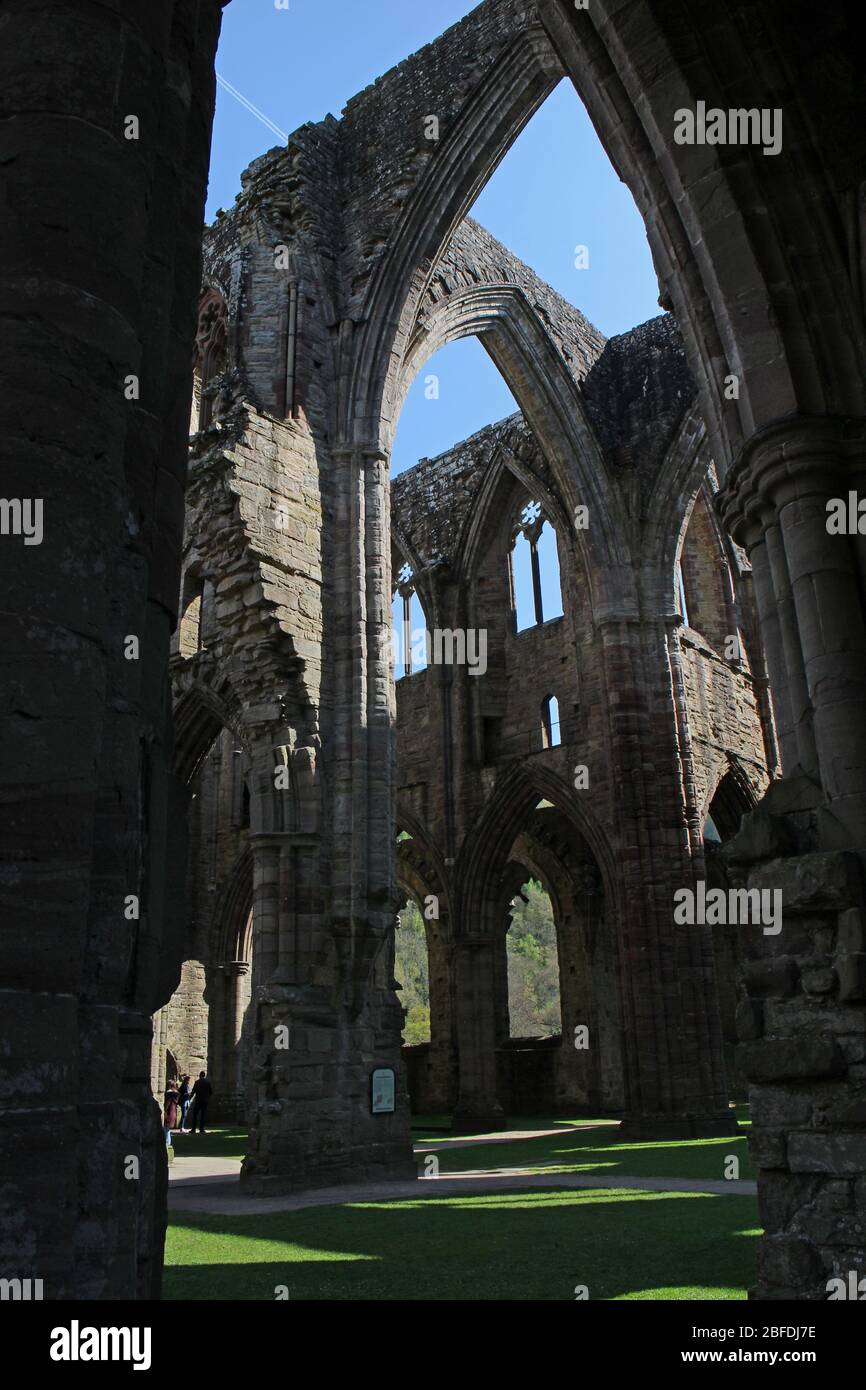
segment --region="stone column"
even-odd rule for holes
[[[153,1016],[153,1031],[151,1081],[154,1096],[160,1104],[166,1087],[166,1051],[168,1006],[166,1005]]]
[[[253,991],[256,996],[276,969],[279,957],[280,840],[272,835],[250,836],[253,858]]]
[[[784,678],[771,614],[778,614],[798,761],[806,775],[820,785],[824,807],[821,834],[825,846],[861,845],[866,837],[866,724],[862,716],[866,694],[866,632],[858,566],[859,536],[829,533],[827,503],[834,498],[846,499],[854,478],[862,475],[865,427],[859,422],[798,417],[766,428],[744,447],[719,496],[719,508],[730,530],[764,566],[760,546],[764,541],[769,561],[771,586],[763,575],[758,593],[762,630],[768,634],[768,666],[774,698],[785,711]],[[787,751],[784,772],[791,773],[791,740],[783,726],[783,741]]]
[[[231,1090],[234,1094],[240,1094],[242,1086],[242,1077],[243,1069],[239,1051],[243,1038],[245,1013],[248,1000],[246,981],[251,969],[249,962],[233,961],[230,966],[231,992],[231,1019],[229,1035],[232,1048],[233,1066],[230,1074]]]
[[[405,1073],[400,1054],[401,1013],[391,966],[394,926],[394,710],[390,626],[390,524],[387,458],[374,445],[355,444],[333,449],[332,500],[323,537],[331,610],[322,653],[327,711],[321,735],[321,757],[327,764],[327,778],[318,775],[314,745],[297,746],[288,730],[284,748],[293,797],[273,806],[270,831],[282,831],[278,859],[267,871],[278,883],[276,962],[269,944],[267,962],[254,965],[257,986],[254,1085],[258,1105],[241,1179],[250,1191],[264,1193],[371,1177],[414,1175]],[[374,1113],[371,1101],[373,1073],[386,1070],[395,1073],[395,1110]],[[348,353],[351,330],[347,323],[340,334]]]
[[[622,1064],[615,953],[608,959],[610,941],[605,927],[603,885],[597,867],[589,858],[571,867],[571,902],[562,924],[558,923],[563,1051],[560,1066],[566,1098],[592,1111],[623,1108]],[[575,1028],[588,1028],[588,1046],[579,1046]]]
[[[766,527],[764,537],[772,587],[775,614],[778,622],[785,676],[785,692],[791,722],[790,733],[793,749],[796,753],[796,764],[809,776],[817,776],[817,756],[812,725],[812,708],[810,703],[786,553],[780,528],[776,520],[770,520]]]
[[[319,823],[321,790],[313,745],[277,743],[275,737],[256,754],[251,842],[254,857],[253,954],[252,1120],[249,1149],[242,1170],[242,1182],[250,1193],[263,1195],[390,1174],[408,1177],[416,1172],[405,1137],[409,1130],[408,1098],[399,1047],[402,1012],[396,998],[391,957],[393,929],[381,933],[357,905],[347,926],[327,914],[325,877],[334,862],[323,846]],[[396,1107],[392,1113],[373,1113],[371,1098],[373,1072],[388,1067],[395,1072]]]
[[[496,1057],[496,1029],[494,1013],[494,937],[458,936],[454,944],[456,1034],[458,1061],[458,1097],[451,1128],[455,1133],[502,1127],[504,1111],[497,1097]]]
[[[610,755],[616,811],[621,829],[621,849],[616,882],[617,900],[609,905],[610,920],[616,924],[622,995],[626,1112],[624,1130],[633,1136],[691,1136],[730,1133],[735,1125],[727,1104],[724,1057],[716,993],[710,927],[674,923],[675,892],[693,886],[703,858],[692,858],[697,834],[684,709],[677,715],[676,649],[671,647],[668,621],[611,616],[600,624],[606,682],[610,700]]]
[[[863,869],[866,840],[866,638],[855,535],[829,534],[827,500],[845,498],[863,460],[863,427],[850,421],[788,419],[749,440],[718,499],[726,522],[763,572],[757,591],[775,707],[784,712],[790,691],[793,732],[782,725],[784,772],[721,855],[732,885],[781,896],[781,930],[770,935],[755,927],[740,931],[742,966],[737,1013],[739,1067],[749,1080],[752,1112],[751,1152],[758,1168],[759,1205],[765,1233],[759,1252],[759,1278],[752,1297],[763,1299],[826,1300],[833,1280],[866,1271],[863,1212],[866,1183],[866,1113],[860,1098],[866,1054],[866,952]],[[773,554],[768,576],[761,557],[764,544]],[[812,761],[804,770],[803,749],[811,737]]]
[[[43,1278],[46,1300],[152,1298],[159,1294],[166,1166],[150,1089],[151,1019],[176,984],[181,935],[173,865],[166,851],[167,826],[179,840],[167,707],[169,640],[178,589],[190,395],[189,361],[198,291],[220,4],[154,0],[145,8],[126,5],[4,7],[2,46],[4,208],[0,275],[4,320],[0,367],[4,498],[38,500],[44,511],[39,544],[25,547],[20,537],[4,537],[0,549],[3,597],[0,642],[14,675],[15,701],[3,714],[1,770],[11,817],[0,963],[10,1037],[0,1158],[6,1188],[3,1277]],[[142,1159],[139,1182],[124,1177],[129,1154]],[[123,138],[130,115],[140,122],[137,139]],[[126,659],[128,636],[139,639],[138,659]],[[129,895],[139,898],[135,918],[124,910]]]

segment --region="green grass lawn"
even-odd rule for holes
[[[413,1142],[428,1145],[439,1161],[439,1173],[518,1167],[553,1173],[596,1173],[600,1176],[725,1178],[726,1158],[733,1153],[739,1160],[739,1177],[752,1179],[755,1175],[749,1157],[745,1129],[739,1136],[705,1140],[616,1142],[616,1129],[611,1126],[581,1133],[567,1133],[567,1125],[591,1121],[552,1120],[543,1118],[513,1121],[510,1127],[521,1129],[564,1127],[564,1133],[530,1140],[516,1140],[458,1148],[449,1133],[439,1133],[426,1116],[413,1129]],[[205,1135],[175,1136],[174,1149],[176,1155],[243,1157],[248,1135],[242,1127],[212,1130]],[[424,1171],[424,1154],[417,1155],[419,1171]],[[741,1125],[746,1123],[744,1107]]]
[[[292,1300],[574,1300],[576,1286],[586,1285],[590,1299],[744,1299],[754,1276],[756,1219],[755,1200],[747,1197],[594,1190],[549,1190],[350,1204],[259,1216],[229,1218],[187,1213],[174,1215],[166,1244],[165,1299],[275,1299],[278,1286],[284,1286]]]
[[[744,1299],[754,1278],[755,1241],[758,1234],[754,1197],[622,1190],[552,1188],[371,1203],[360,1202],[259,1216],[225,1217],[175,1212],[168,1231],[164,1295],[168,1299],[273,1299],[278,1286],[285,1286],[291,1299],[348,1300],[573,1300],[577,1285],[587,1285],[590,1299]],[[536,1139],[450,1148],[436,1117],[422,1117],[412,1126],[415,1142],[431,1142],[442,1175],[472,1169],[524,1167],[543,1173],[582,1173],[606,1176],[722,1178],[727,1154],[740,1157],[740,1177],[752,1177],[744,1132],[737,1137],[671,1142],[616,1143],[614,1127],[568,1133],[569,1120],[523,1119],[511,1122],[515,1129],[561,1128],[563,1132]],[[175,1140],[179,1154],[243,1157],[247,1133],[239,1126]],[[737,1109],[741,1124],[748,1124],[746,1107]]]
[[[184,1135],[174,1134],[172,1142],[176,1156],[217,1157],[229,1157],[242,1159],[246,1152],[248,1139],[248,1131],[244,1126],[211,1129],[203,1135],[198,1133]]]

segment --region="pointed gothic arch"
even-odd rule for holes
[[[466,99],[412,191],[384,257],[365,295],[365,324],[346,404],[345,437],[378,438],[386,382],[394,355],[402,358],[412,331],[418,307],[432,271],[459,224],[498,165],[529,120],[565,74],[542,27],[535,22],[524,28],[509,15],[508,19],[515,31]]]
[[[783,65],[774,59],[771,42],[756,49],[742,15],[716,14],[712,32],[674,7],[602,0],[580,11],[565,0],[538,0],[539,14],[615,168],[628,185],[644,220],[658,273],[682,329],[718,464],[722,470],[744,440],[764,424],[789,414],[860,413],[864,388],[862,311],[851,292],[849,253],[810,129]],[[674,113],[694,107],[699,98],[709,107],[783,109],[787,131],[782,152],[772,158],[750,148],[674,143]],[[740,380],[739,398],[725,399],[723,387],[730,372]],[[814,217],[801,216],[804,200],[816,211]],[[812,267],[809,277],[797,273],[796,262]]]

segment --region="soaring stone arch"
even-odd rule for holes
[[[779,695],[792,736],[782,740],[784,768],[820,785],[829,812],[824,832],[835,846],[862,840],[866,806],[866,734],[856,714],[866,696],[866,628],[861,600],[865,560],[852,540],[827,538],[825,505],[863,475],[864,311],[860,234],[855,228],[862,184],[863,134],[838,107],[826,69],[815,67],[800,28],[808,16],[771,3],[761,9],[756,43],[752,9],[717,13],[708,26],[677,6],[605,3],[580,12],[561,0],[541,0],[540,13],[603,141],[644,216],[659,274],[682,327],[724,488],[720,501],[728,526],[750,554],[772,688]],[[712,107],[781,111],[786,132],[781,152],[771,157],[748,145],[677,144],[673,138],[674,117],[700,100]],[[837,75],[845,72],[846,13],[840,13],[826,28],[837,59]],[[739,378],[738,398],[724,399],[723,386],[729,373]],[[819,131],[814,122],[816,108],[829,125]],[[845,610],[844,630],[832,615]]]
[[[720,432],[732,453],[760,426],[792,414],[860,413],[864,394],[862,305],[852,291],[850,257],[837,207],[820,161],[814,129],[800,94],[811,82],[794,87],[780,55],[792,56],[796,23],[789,7],[765,6],[759,19],[757,43],[750,13],[715,12],[711,20],[665,4],[603,3],[579,11],[565,0],[538,0],[538,12],[615,166],[628,185],[643,216],[659,274],[681,324],[720,466],[727,451],[716,449]],[[783,151],[769,158],[755,148],[674,142],[675,112],[693,107],[700,98],[709,107],[783,109]],[[740,377],[740,400],[725,402],[722,387],[729,371]],[[805,197],[817,215],[799,216]]]
[[[586,848],[586,863],[597,880],[598,892],[608,905],[608,926],[616,920],[618,889],[612,852],[603,828],[571,792],[556,771],[536,765],[517,764],[503,773],[497,780],[477,829],[467,840],[455,869],[455,890],[459,927],[455,934],[455,988],[460,1085],[455,1117],[456,1125],[494,1118],[502,1112],[497,1092],[497,1015],[502,987],[502,967],[505,923],[502,915],[522,879],[520,870],[509,860],[512,847],[541,799],[555,807]]]
[[[362,442],[380,439],[386,384],[392,357],[403,357],[413,329],[417,310],[432,271],[456,229],[496,167],[529,120],[564,74],[532,7],[504,0],[494,8],[481,6],[435,46],[450,65],[432,63],[433,83],[424,94],[428,111],[432,106],[440,122],[440,139],[417,160],[408,193],[404,184],[395,203],[375,208],[367,217],[379,228],[390,222],[386,252],[381,256],[382,241],[372,248],[371,263],[358,289],[364,322],[354,355],[355,363],[345,409],[345,438]],[[411,142],[424,127],[414,130],[409,122],[404,140]],[[455,83],[455,69],[466,75]],[[422,123],[424,113],[418,108],[416,119]]]
[[[385,382],[404,358],[423,297],[472,196],[559,69],[540,40],[535,6],[490,0],[438,41],[351,102],[337,130],[316,130],[325,154],[341,139],[351,153],[341,197],[344,316],[336,329],[339,397],[335,477],[333,590],[339,611],[333,685],[336,705],[351,712],[350,729],[339,731],[331,771],[335,801],[333,898],[340,945],[360,990],[383,951],[393,874],[393,781],[389,756],[393,703],[389,674],[387,452]],[[632,170],[664,282],[680,277],[663,290],[680,315],[717,467],[724,474],[739,439],[772,413],[809,400],[808,337],[784,293],[763,293],[783,283],[788,265],[774,219],[738,196],[758,183],[753,157],[690,151],[693,175],[706,166],[737,172],[726,185],[692,179],[692,205],[681,217],[676,192],[664,180],[679,154],[658,135],[673,112],[652,111],[660,90],[655,75],[670,72],[684,89],[696,17],[677,28],[661,5],[598,7],[579,17],[589,55],[597,32],[608,60],[592,96],[611,143],[631,138],[637,156],[615,162]],[[683,786],[689,783],[685,706],[672,678],[664,616],[642,631],[641,615],[626,584],[599,623],[613,756],[611,777],[623,841],[627,936],[645,973],[632,992],[669,1007],[659,1046],[640,1076],[639,1104],[656,1121],[708,1100],[715,1119],[725,1100],[715,1056],[705,938],[670,935],[670,893],[700,866],[695,850],[697,808],[682,825]],[[750,440],[721,502],[753,553],[762,618],[779,607],[787,621],[769,664],[775,687],[787,662],[797,682],[798,752],[812,781],[823,771],[838,817],[837,834],[849,844],[866,760],[854,717],[863,692],[861,634],[854,632],[855,657],[842,661],[849,697],[827,668],[840,649],[830,603],[815,602],[799,513],[806,495],[807,529],[819,530],[823,459],[840,454],[837,478],[862,455],[862,438],[837,420],[796,424],[800,460],[789,469],[790,428],[784,421],[772,436]],[[835,564],[826,545],[817,558],[822,581],[860,611],[850,554],[847,574],[830,576]],[[504,74],[514,79],[472,146],[459,144]],[[746,53],[738,80],[750,100],[749,76],[760,70],[772,99],[775,78],[760,44],[755,64]],[[673,60],[668,66],[645,26],[666,26]],[[740,399],[734,406],[720,395],[728,369],[741,378]],[[445,140],[423,143],[430,105],[438,114]],[[719,39],[736,38],[739,11],[715,24]],[[827,361],[844,368],[845,348],[826,354],[814,378],[829,379]],[[542,8],[545,22],[572,14],[563,3]],[[716,233],[714,192],[723,230],[732,232],[729,245]],[[850,726],[856,757],[845,753],[844,723]],[[739,282],[732,269],[739,250],[747,269]],[[784,331],[787,354],[775,352],[777,331]],[[615,110],[620,88],[631,97]],[[649,719],[664,735],[647,736]],[[774,527],[773,508],[788,513]]]
[[[488,630],[487,662],[504,673],[517,631],[517,608],[511,610],[512,627],[507,631],[506,621],[490,626],[497,602],[490,590],[490,578],[500,575],[505,581],[504,609],[507,616],[509,604],[517,604],[514,589],[515,540],[523,506],[531,501],[539,504],[544,522],[552,528],[556,543],[556,576],[561,600],[563,629],[569,633],[588,632],[596,607],[602,606],[598,591],[604,590],[605,573],[588,562],[585,550],[574,543],[573,518],[565,507],[557,483],[532,433],[518,420],[502,432],[460,534],[450,569],[460,601],[453,621]],[[482,757],[485,746],[485,703],[480,682],[469,680],[466,694],[473,727],[473,740]]]
[[[219,682],[219,688],[215,689],[203,672],[176,670],[174,678],[175,700],[173,715],[175,738],[175,767],[184,784],[189,784],[223,728],[231,729],[237,738],[244,738],[239,702],[227,682]]]
[[[322,123],[309,138],[343,182],[328,274],[343,282],[323,310],[340,368],[332,374],[342,452],[325,458],[347,474],[334,505],[333,605],[349,616],[334,687],[333,772],[336,936],[362,991],[380,949],[392,884],[391,694],[382,656],[388,544],[381,400],[393,356],[403,356],[426,285],[477,189],[564,68],[574,76],[608,149],[643,210],[664,290],[682,325],[723,490],[719,504],[736,538],[750,549],[774,692],[787,682],[793,736],[783,778],[729,849],[735,872],[758,879],[769,853],[808,948],[794,955],[801,975],[832,978],[824,1067],[790,1077],[805,1055],[783,1021],[809,999],[746,1001],[757,1087],[778,1082],[807,1123],[756,1124],[758,1154],[770,1217],[761,1281],[774,1294],[819,1298],[843,1240],[827,1246],[827,1208],[843,1236],[855,1231],[858,1119],[849,1102],[862,1045],[862,869],[866,775],[862,552],[853,538],[836,545],[824,528],[826,498],[863,481],[862,100],[835,100],[856,52],[829,6],[819,28],[833,61],[813,64],[814,7],[803,0],[722,7],[653,0],[597,0],[584,11],[565,0],[488,0],[438,42],[351,102],[343,122]],[[50,1296],[124,1297],[157,1293],[163,1216],[156,1112],[143,1084],[150,1014],[164,1000],[177,956],[177,871],[167,830],[182,816],[166,716],[169,633],[176,607],[200,222],[220,4],[153,0],[146,26],[119,7],[91,6],[85,31],[61,15],[49,34],[40,15],[16,6],[9,39],[11,229],[3,273],[11,304],[3,385],[21,483],[43,467],[53,490],[44,547],[23,566],[13,551],[7,601],[20,694],[13,715],[13,798],[20,802],[9,965],[24,1043],[13,1061],[16,1119],[11,1247],[29,1250],[21,1275],[50,1273]],[[752,151],[674,145],[674,110],[700,101],[784,110],[790,138],[773,161]],[[615,774],[623,795],[653,749],[641,742],[643,650],[623,636],[635,614],[616,612],[604,628],[610,689],[622,697],[610,719],[623,743]],[[634,794],[637,824],[666,826],[675,880],[684,876],[680,826],[650,767]],[[99,1106],[79,1084],[80,1061],[107,1044],[122,1061]],[[680,1015],[701,1018],[695,947],[682,945]],[[119,134],[119,112],[136,109],[143,92],[150,114],[134,161]],[[62,101],[24,71],[35,44],[61,72]],[[637,960],[660,952],[659,922],[644,921],[631,938]],[[309,873],[297,904],[300,934],[322,910]],[[279,385],[275,403],[292,417],[291,378],[287,360],[266,365]],[[17,848],[63,824],[38,870]],[[146,900],[139,926],[106,907],[133,891]],[[69,181],[81,194],[61,229],[55,217],[56,189]],[[443,122],[438,149],[421,144],[430,104]],[[144,1163],[137,1189],[120,1176],[130,1145]],[[657,1071],[679,1074],[668,1022]],[[44,1088],[33,1096],[33,1038],[44,1048]],[[792,1172],[810,1183],[809,1201],[791,1212]],[[32,370],[63,343],[67,373]],[[121,655],[128,633],[143,636],[140,666]],[[628,859],[652,869],[652,855],[626,836]],[[208,730],[190,718],[188,763]],[[256,707],[270,737],[285,711]],[[358,161],[337,160],[338,123]],[[102,1227],[94,1216],[93,1192],[110,1194]],[[273,322],[292,325],[291,300],[283,297]],[[256,653],[283,694],[265,641]],[[44,679],[45,641],[55,641],[51,682]],[[70,77],[82,62],[95,76],[84,88]],[[357,1131],[351,1158],[368,1153],[367,1132]],[[729,373],[740,378],[740,397],[723,397]],[[130,377],[142,388],[140,398],[118,389]],[[46,114],[63,138],[44,140]],[[295,926],[283,923],[284,963]],[[56,1154],[73,1154],[56,1182]]]
[[[687,407],[675,436],[667,450],[648,501],[642,529],[642,552],[653,566],[653,577],[662,587],[661,593],[652,594],[652,599],[663,612],[666,597],[669,609],[672,596],[672,577],[695,501],[706,479],[711,463],[706,438],[706,429],[696,401]]]
[[[478,225],[469,221],[461,224],[430,285],[404,358],[387,381],[383,420],[396,422],[408,388],[427,360],[447,344],[468,336],[477,336],[517,400],[550,465],[573,531],[575,507],[586,504],[594,523],[576,536],[589,571],[599,574],[605,565],[628,561],[626,537],[613,523],[619,504],[616,485],[609,472],[581,400],[579,381],[602,349],[604,339],[584,320],[535,279]],[[512,281],[501,277],[511,269]]]
[[[511,881],[522,881],[527,871],[544,885],[553,909],[559,970],[560,1036],[550,1040],[540,1052],[547,1064],[529,1073],[553,1110],[588,1106],[593,1111],[623,1113],[626,1094],[622,1045],[621,966],[613,905],[605,894],[603,877],[584,837],[566,812],[544,798],[529,815],[510,851],[509,869],[517,870]],[[527,1105],[519,1080],[521,1068],[511,1068],[518,1085],[518,1104]]]

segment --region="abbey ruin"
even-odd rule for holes
[[[158,1297],[167,1181],[157,1106],[168,1076],[209,1069],[217,1115],[251,1125],[240,1185],[252,1197],[415,1175],[409,1111],[449,1115],[454,1132],[474,1133],[519,1114],[606,1114],[633,1138],[694,1138],[732,1133],[731,1100],[750,1094],[762,1235],[755,1297],[821,1300],[829,1279],[866,1266],[866,946],[862,871],[866,842],[866,551],[859,533],[827,529],[828,504],[864,489],[864,131],[862,112],[836,101],[847,59],[844,26],[824,16],[826,61],[818,62],[790,4],[710,7],[629,0],[490,0],[321,122],[304,126],[246,170],[236,203],[201,234],[219,17],[218,0],[152,0],[147,8],[87,5],[86,31],[52,33],[54,77],[17,68],[38,16],[16,10],[3,101],[20,114],[3,135],[11,215],[5,228],[3,398],[9,495],[44,497],[44,544],[0,539],[8,588],[3,990],[15,1043],[6,1059],[4,1268],[45,1280],[52,1298]],[[563,77],[572,80],[645,221],[660,286],[659,316],[610,340],[467,214],[479,191],[533,114]],[[475,334],[506,380],[520,410],[392,479],[390,453],[406,391],[440,347]],[[555,920],[562,1030],[543,1041],[510,1036],[505,945],[510,906],[529,877],[545,885]],[[785,111],[781,148],[675,141],[675,113],[697,103]],[[424,914],[430,983],[430,1041],[404,1047],[394,919],[408,900]],[[676,895],[717,889],[735,903],[779,893],[782,921],[675,919]],[[393,613],[418,614],[439,645],[395,658]],[[517,624],[516,548],[530,557],[535,613]],[[559,571],[555,609],[549,609],[536,554],[544,534]],[[135,109],[151,132],[132,160],[116,128]],[[49,191],[76,182],[76,211],[58,232]],[[394,1108],[371,1106],[371,1077],[394,1072]],[[79,87],[74,66],[89,40],[98,78]],[[67,136],[41,140],[46,109]],[[121,1172],[130,1152],[142,1165],[134,1185]]]

